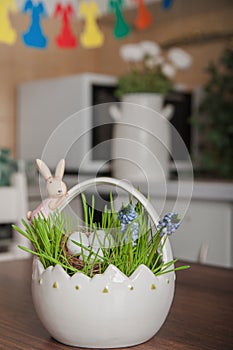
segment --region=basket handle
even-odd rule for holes
[[[78,184],[73,187],[68,191],[68,195],[58,208],[59,211],[61,211],[77,196],[90,187],[94,185],[112,185],[120,188],[131,194],[134,198],[138,200],[146,210],[156,228],[159,217],[156,211],[152,205],[143,194],[126,181],[108,177],[98,177],[96,178],[89,179]],[[168,262],[173,259],[173,256],[170,244],[168,239],[167,239],[164,247],[163,254],[164,261]]]

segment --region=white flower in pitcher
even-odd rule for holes
[[[151,69],[155,68],[155,67],[163,64],[164,60],[165,59],[161,56],[158,56],[154,57],[150,57],[145,60],[145,64],[147,68]]]
[[[143,58],[144,54],[139,45],[135,44],[127,44],[120,47],[120,55],[122,58],[124,60],[128,62],[138,62],[143,60]]]
[[[143,56],[147,56],[154,57],[159,56],[161,50],[160,46],[156,43],[152,41],[143,41],[139,43],[140,48],[143,54]]]
[[[175,75],[176,74],[176,70],[173,65],[172,65],[168,63],[164,63],[162,66],[162,71],[165,76],[172,79]]]
[[[187,52],[180,48],[171,48],[168,52],[168,59],[174,64],[176,68],[181,69],[189,69],[192,64],[192,59],[191,55],[187,53]]]

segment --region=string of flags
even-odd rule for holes
[[[64,49],[71,49],[80,46],[87,48],[96,48],[101,47],[104,43],[104,35],[98,21],[103,14],[110,13],[114,14],[114,26],[112,31],[113,35],[116,39],[121,39],[130,35],[133,26],[141,31],[145,30],[151,26],[153,22],[153,17],[147,5],[158,0],[61,0],[57,1],[53,0],[0,0],[0,42],[9,45],[13,45],[19,37],[27,47],[41,49],[45,49],[48,45],[49,40],[43,28],[43,23],[46,18],[52,17],[60,22],[59,34],[53,39],[58,47]],[[10,14],[20,12],[30,17],[28,28],[22,33],[18,34],[11,22]],[[132,25],[127,22],[124,16],[124,9],[134,6],[137,7],[136,17]],[[78,38],[71,25],[71,21],[77,18],[83,19],[84,27]],[[168,10],[172,6],[173,0],[162,0],[162,6],[164,10]]]
[[[74,48],[78,46],[78,41],[70,25],[70,19],[74,17],[75,13],[73,8],[71,4],[64,5],[60,2],[56,4],[56,5],[54,13],[54,18],[60,19],[61,21],[61,25],[59,33],[55,38],[57,46],[61,48]]]

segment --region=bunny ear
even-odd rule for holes
[[[55,173],[55,177],[60,178],[58,179],[62,180],[64,174],[65,168],[65,160],[63,159],[61,159],[57,165]]]
[[[43,177],[47,180],[48,178],[52,177],[51,173],[49,169],[45,163],[41,160],[40,159],[36,159],[36,163],[39,171]]]

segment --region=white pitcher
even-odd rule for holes
[[[120,179],[126,179],[135,183],[165,181],[169,176],[169,153],[171,149],[170,120],[173,113],[173,105],[168,105],[163,108],[163,95],[151,93],[137,93],[125,95],[119,108],[115,105],[110,106],[110,114],[115,123],[113,131],[112,150],[112,166],[113,176]]]

